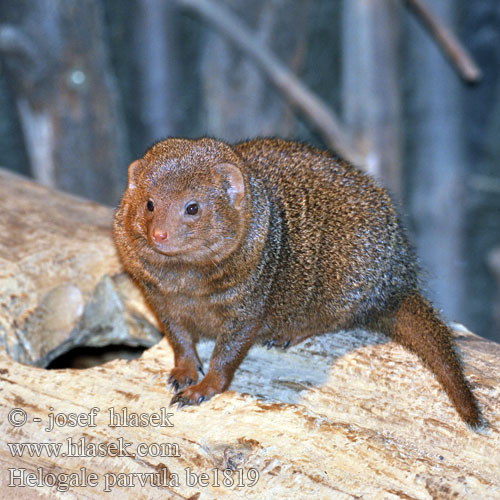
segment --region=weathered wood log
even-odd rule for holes
[[[151,346],[161,338],[160,333],[149,325],[155,321],[150,311],[146,307],[139,292],[122,272],[111,238],[112,209],[62,193],[58,193],[3,171],[0,176],[0,337],[9,355],[19,361],[43,367],[63,352],[80,345],[99,346],[113,344],[122,344]]]
[[[171,393],[164,383],[174,360],[168,342],[162,340],[133,361],[116,360],[87,370],[46,370],[26,363],[43,365],[67,344],[98,344],[108,340],[152,344],[155,340],[153,316],[122,272],[110,238],[111,209],[44,188],[0,171],[0,326],[5,349],[0,349],[0,498],[153,498],[362,499],[500,498],[500,346],[482,339],[456,325],[455,333],[465,370],[490,426],[483,434],[473,433],[461,422],[441,388],[416,357],[379,335],[359,331],[315,337],[284,352],[254,346],[240,367],[230,389],[198,407],[168,408]],[[206,365],[213,343],[204,339],[198,352]],[[30,449],[19,446],[28,443],[49,443],[61,449]],[[142,422],[133,420],[142,413]]]

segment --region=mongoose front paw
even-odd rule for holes
[[[184,386],[189,386],[193,384],[198,380],[197,367],[195,363],[186,362],[182,362],[171,370],[170,375],[167,382],[171,385],[173,389],[177,392]]]
[[[220,378],[215,375],[213,375],[209,372],[203,379],[202,381],[196,384],[186,387],[175,394],[170,403],[171,406],[177,403],[179,408],[188,405],[198,405],[207,400],[217,393],[222,392],[223,388]]]

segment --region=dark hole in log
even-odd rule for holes
[[[49,369],[62,369],[66,368],[81,369],[89,368],[103,364],[114,359],[134,359],[140,357],[147,347],[122,345],[110,345],[101,347],[77,347],[66,352],[54,359],[46,368]]]

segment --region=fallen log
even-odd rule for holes
[[[169,408],[171,393],[165,382],[173,363],[172,350],[158,332],[155,318],[120,266],[111,239],[112,209],[33,184],[25,179],[0,171],[0,437],[0,498],[88,498],[257,499],[500,498],[500,346],[476,336],[458,324],[453,327],[465,371],[490,426],[482,433],[471,432],[460,420],[440,386],[415,357],[381,335],[358,331],[315,337],[284,352],[255,345],[237,371],[230,390],[197,407]],[[138,359],[113,361],[85,370],[44,368],[55,357],[77,345],[107,345],[112,344],[152,346]],[[206,367],[214,342],[202,339],[198,348]]]

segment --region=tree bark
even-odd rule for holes
[[[100,2],[96,0],[64,0],[57,2],[42,0],[36,2],[22,1],[2,3],[1,12],[4,24],[0,28],[0,50],[5,57],[7,73],[12,86],[16,93],[16,103],[30,161],[32,174],[39,182],[110,204],[117,202],[123,189],[126,148],[124,123],[118,104],[116,88],[108,58],[103,30],[103,16]]]
[[[411,16],[407,23],[408,56],[405,69],[408,80],[408,114],[413,118],[408,124],[408,160],[407,164],[408,184],[411,188],[408,198],[416,242],[417,252],[426,271],[425,280],[432,298],[451,320],[464,321],[465,312],[464,243],[464,218],[466,205],[465,188],[465,157],[461,113],[456,110],[460,104],[461,84],[438,48]],[[455,8],[450,2],[433,2],[433,11],[448,25],[453,27]]]
[[[175,2],[166,2],[162,0],[136,0],[132,3],[134,14],[131,21],[131,35],[132,63],[135,70],[131,78],[130,84],[134,89],[136,117],[141,128],[142,142],[148,146],[160,138],[176,135],[179,128],[180,107],[179,102],[182,95],[182,86],[180,76],[179,46],[180,41],[177,36],[178,26],[180,20]]]
[[[352,141],[365,156],[365,170],[375,177],[396,196],[401,200],[403,195],[402,186],[401,98],[399,58],[399,36],[400,2],[396,0],[345,0],[343,4],[343,56],[342,60],[343,90],[343,112],[344,120],[352,136]]]
[[[206,127],[216,135],[232,142],[256,136],[277,135],[288,138],[293,132],[289,117],[289,105],[270,84],[255,62],[218,31],[210,29],[205,32],[201,64],[202,85],[204,99]],[[280,2],[271,2],[242,0],[236,3],[229,2],[237,14],[241,13],[254,30],[256,40],[264,46],[268,47],[286,64],[291,64],[297,54],[302,48],[301,40],[308,29],[307,18],[307,8],[302,1],[287,2],[286,9]]]
[[[153,342],[154,319],[137,291],[123,274],[111,240],[111,209],[41,187],[0,170],[0,339],[0,439],[0,498],[100,498],[237,499],[288,498],[369,499],[386,498],[495,498],[500,487],[500,346],[477,337],[458,325],[453,326],[467,376],[490,425],[486,435],[470,432],[460,420],[438,383],[414,356],[381,335],[359,331],[317,336],[284,352],[254,345],[238,370],[228,391],[199,406],[178,410],[167,407],[172,394],[165,383],[173,363],[173,352],[164,339],[133,361],[116,360],[87,370],[45,370],[24,363],[43,365],[45,357],[80,332],[80,343],[111,341]],[[18,445],[28,443],[62,444],[58,456],[48,454],[45,447],[37,457],[19,456]],[[200,359],[207,366],[213,343],[203,339],[199,344]],[[83,477],[96,479],[93,486],[79,487]],[[76,484],[64,490],[72,472]],[[143,425],[134,424],[142,413]],[[28,473],[36,475],[28,482]]]

